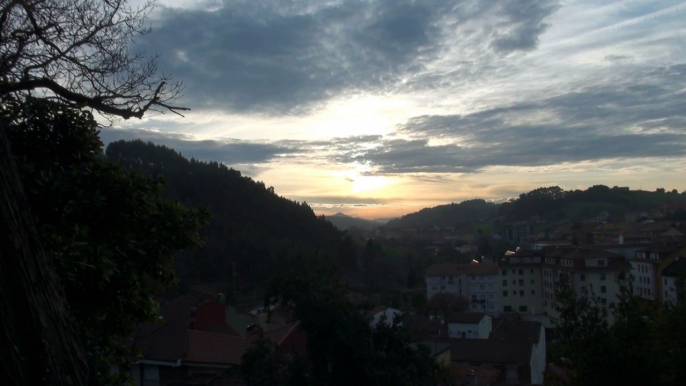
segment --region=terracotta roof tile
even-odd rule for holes
[[[219,334],[194,330],[188,330],[188,346],[184,361],[196,363],[219,364],[240,364],[243,355],[250,345],[253,339],[223,334]]]

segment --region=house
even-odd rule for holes
[[[490,339],[472,339],[450,338],[452,363],[500,370],[499,382],[537,385],[542,384],[546,365],[546,347],[545,330],[539,322],[499,320],[495,325]]]
[[[457,313],[448,318],[448,334],[450,338],[484,339],[488,339],[492,329],[492,317],[483,313],[473,313]]]
[[[145,386],[232,384],[240,383],[221,383],[234,380],[243,355],[257,337],[254,327],[258,321],[256,315],[249,319],[254,322],[239,329],[246,331],[242,333],[231,325],[232,313],[223,303],[212,301],[202,303],[199,298],[192,296],[182,296],[161,308],[162,324],[145,323],[138,328],[134,337],[134,343],[141,351],[142,355],[131,368],[136,385]],[[278,323],[265,323],[264,336],[276,344],[278,350],[285,355],[293,355],[304,351],[305,343],[305,335],[298,321],[282,321]]]

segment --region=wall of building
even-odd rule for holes
[[[543,307],[543,301],[541,271],[540,265],[533,266],[527,265],[512,265],[501,267],[500,273],[501,285],[502,290],[501,294],[502,298],[503,312],[516,312],[526,314],[542,314],[544,310]]]
[[[546,348],[545,329],[541,327],[540,331],[540,335],[538,344],[534,344],[532,348],[532,353],[530,366],[531,370],[531,378],[530,382],[534,385],[543,384],[544,380],[544,376],[546,365]]]
[[[484,275],[466,276],[467,287],[466,296],[470,304],[470,311],[475,312],[482,312],[495,317],[499,317],[502,307],[500,293],[501,288],[498,274],[493,275]]]

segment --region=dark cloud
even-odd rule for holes
[[[173,148],[188,158],[192,157],[205,161],[215,161],[230,165],[239,165],[265,163],[280,155],[285,155],[293,153],[295,149],[274,144],[269,144],[230,140],[225,141],[217,140],[207,140],[197,141],[186,135],[163,133],[138,129],[130,130],[103,128],[100,135],[102,140],[105,144],[121,139],[126,140],[140,139]]]
[[[185,82],[186,88],[182,104],[192,107],[277,114],[307,112],[337,95],[362,91],[383,92],[401,87],[404,76],[417,73],[456,44],[477,44],[473,51],[507,52],[533,49],[545,26],[544,19],[556,9],[551,0],[514,0],[494,2],[475,2],[464,0],[433,0],[425,1],[395,0],[320,2],[275,1],[226,1],[223,8],[214,11],[200,10],[165,9],[157,15],[153,33],[143,36],[137,48],[161,53],[160,67]],[[468,24],[470,37],[462,43],[457,31],[459,26]],[[411,87],[421,87],[414,82]]]
[[[629,80],[608,79],[606,85],[589,87],[536,101],[525,102],[466,115],[424,116],[413,118],[400,127],[399,131],[415,139],[380,140],[380,146],[369,149],[354,147],[334,157],[340,162],[369,164],[379,173],[431,173],[474,172],[489,166],[533,166],[554,165],[562,163],[624,158],[684,157],[686,153],[686,65],[678,65],[632,74]],[[449,144],[430,146],[429,139],[438,139]]]

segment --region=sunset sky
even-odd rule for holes
[[[627,186],[633,189],[686,189],[686,1],[563,1],[527,0],[509,1],[437,0],[415,1],[389,0],[266,0],[162,0],[149,17],[154,32],[139,38],[132,49],[160,54],[159,69],[185,84],[184,96],[175,103],[193,108],[183,119],[172,114],[152,115],[140,121],[120,121],[102,130],[103,141],[139,138],[172,147],[188,157],[220,161],[274,188],[277,193],[293,200],[307,201],[317,214],[343,213],[368,218],[397,216],[431,206],[474,198],[502,200],[544,185],[581,190],[595,184]]]

